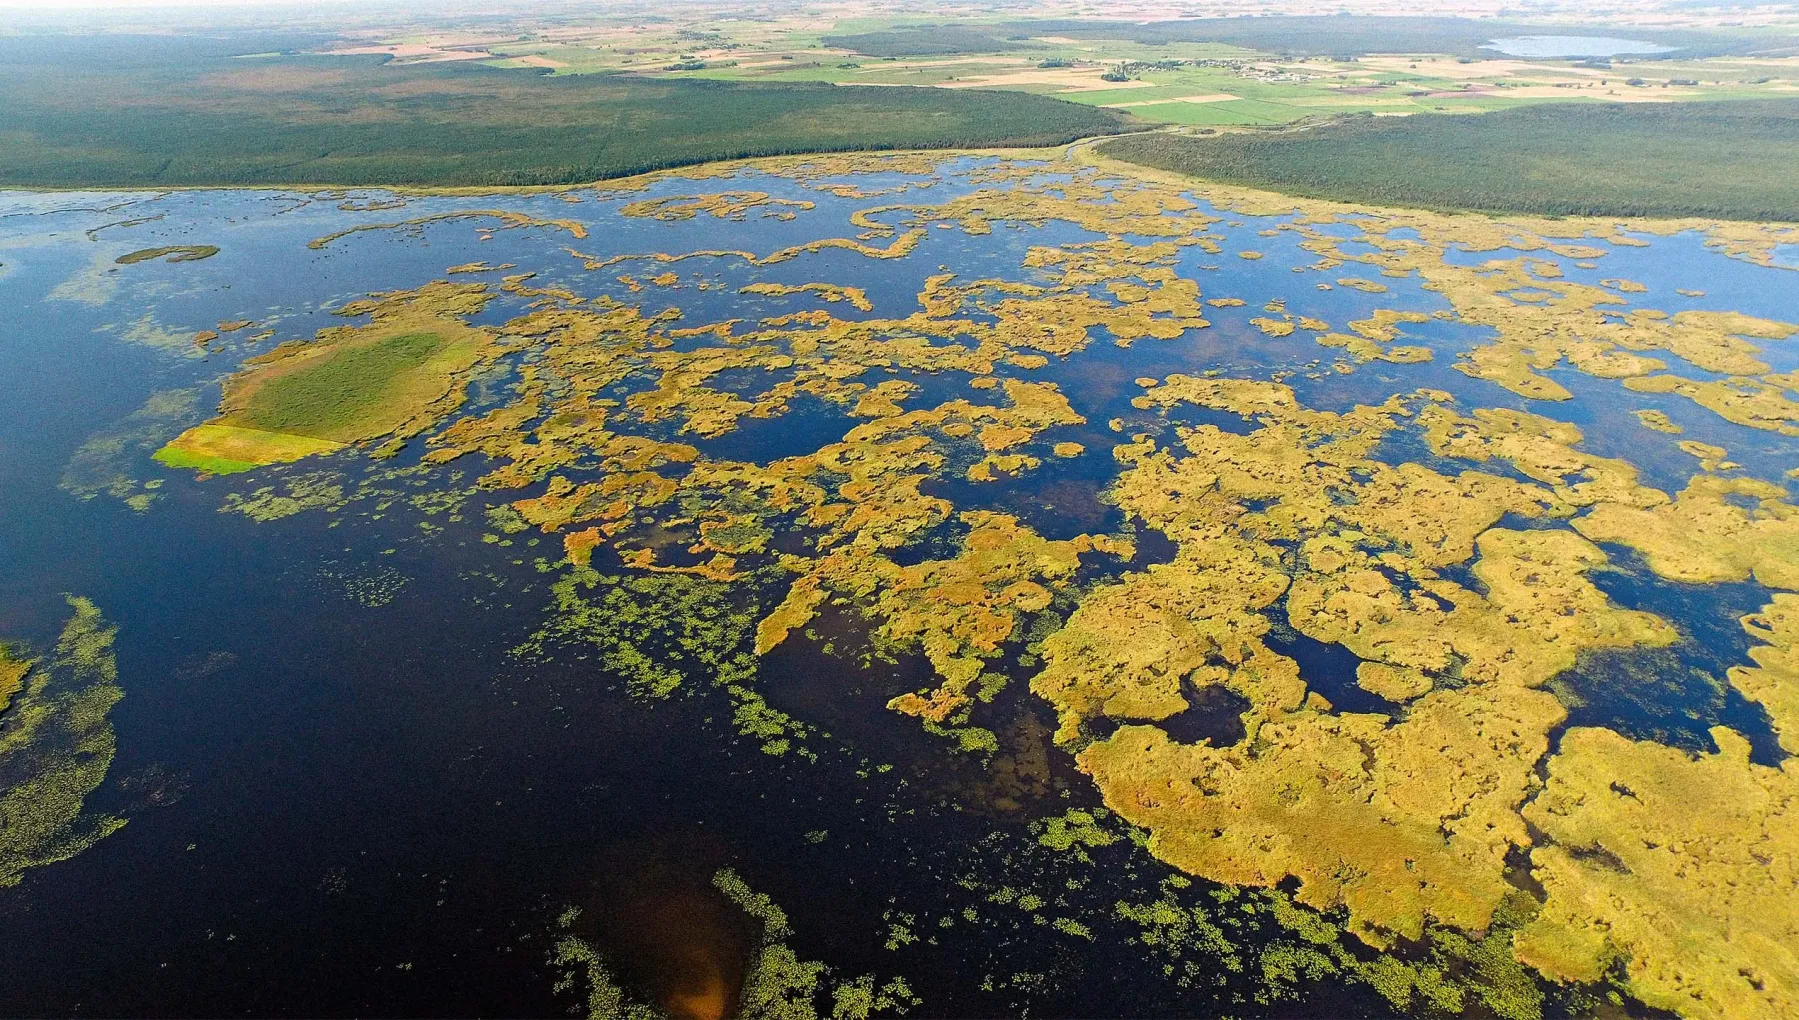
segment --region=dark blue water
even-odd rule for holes
[[[932,228],[911,257],[883,261],[832,248],[766,266],[728,252],[663,264],[645,256],[591,273],[580,257],[719,249],[756,255],[851,232],[848,213],[881,202],[942,202],[980,187],[963,160],[928,181],[892,174],[658,182],[643,193],[409,198],[401,209],[341,209],[343,197],[262,191],[0,197],[0,634],[47,647],[66,613],[63,592],[89,596],[119,629],[118,759],[89,808],[123,813],[130,824],[86,852],[0,892],[0,1013],[15,1015],[556,1015],[571,1007],[546,960],[554,916],[574,904],[638,989],[655,996],[679,986],[668,959],[747,951],[728,913],[698,908],[690,931],[671,930],[666,904],[706,899],[710,872],[728,865],[790,913],[796,953],[854,973],[905,974],[935,1015],[1385,1014],[1370,992],[1324,980],[1279,1003],[1256,1001],[1256,974],[1183,988],[1126,936],[1115,903],[1146,900],[1170,871],[1127,839],[1080,871],[1036,843],[1031,822],[1098,801],[1092,786],[1049,741],[1053,714],[1027,691],[1031,651],[1018,639],[993,661],[1011,680],[984,710],[1000,750],[972,757],[884,709],[889,697],[931,685],[923,659],[871,647],[868,620],[838,606],[760,662],[757,686],[771,705],[810,726],[813,760],[771,756],[733,730],[731,699],[699,678],[662,702],[629,696],[621,679],[581,654],[513,655],[544,619],[560,538],[527,532],[486,542],[485,509],[517,494],[474,492],[454,514],[407,508],[406,495],[468,487],[475,463],[419,479],[387,472],[416,465],[422,443],[377,469],[357,453],[220,480],[164,471],[131,445],[114,466],[153,500],[142,514],[103,493],[86,500],[60,486],[72,456],[95,433],[127,428],[153,392],[192,389],[197,423],[244,356],[344,321],[332,311],[371,292],[414,288],[467,261],[517,268],[449,278],[494,283],[501,273],[536,272],[530,283],[683,313],[683,326],[826,307],[840,319],[907,316],[926,277],[1024,279],[1028,248],[1098,239],[1073,224],[997,225],[989,236]],[[1109,448],[1139,429],[1176,444],[1178,425],[1255,426],[1232,416],[1134,409],[1138,377],[1213,369],[1257,379],[1282,370],[1308,406],[1337,410],[1425,386],[1453,391],[1474,407],[1528,403],[1452,368],[1484,331],[1437,320],[1401,328],[1436,357],[1423,365],[1368,364],[1342,375],[1306,331],[1271,339],[1248,323],[1272,298],[1340,329],[1380,308],[1447,310],[1442,297],[1355,265],[1320,270],[1284,218],[1231,215],[1213,228],[1223,252],[1182,249],[1176,271],[1244,308],[1207,308],[1212,327],[1119,348],[1099,329],[1086,352],[1004,376],[1057,382],[1088,422],[1047,431],[1041,443],[1081,442],[1087,453],[988,483],[968,483],[958,462],[925,487],[958,508],[1010,512],[1052,540],[1132,527],[1103,492],[1120,470]],[[1572,720],[1701,750],[1718,721],[1750,735],[1760,761],[1778,759],[1762,715],[1715,681],[1748,647],[1735,618],[1765,599],[1754,584],[1696,591],[1655,582],[1622,550],[1611,597],[1683,621],[1688,641],[1654,663],[1592,660],[1564,680]],[[1695,462],[1628,412],[1657,407],[1762,478],[1777,479],[1796,463],[1790,439],[1733,426],[1683,400],[1623,393],[1615,382],[1555,372],[1577,399],[1528,409],[1582,425],[1591,451],[1632,459],[1652,484],[1677,489]],[[1708,292],[1690,304],[1799,320],[1799,296],[1780,272],[1724,258],[1686,234],[1609,252],[1592,274],[1648,283],[1632,303],[1671,308],[1675,286]],[[845,407],[802,396],[787,411],[710,440],[683,435],[707,456],[763,462],[810,452],[859,424]],[[729,188],[816,202],[796,217],[659,221],[618,216],[624,202]],[[220,509],[227,498],[324,470],[382,492],[265,524]],[[1354,685],[1354,656],[1284,630],[1270,639],[1340,711],[1399,711]],[[1089,942],[996,910],[985,897],[999,887],[1042,888],[1099,933]],[[359,232],[314,249],[307,242],[350,226],[496,208],[580,222],[588,234],[474,218]],[[1182,739],[1230,742],[1242,704],[1190,691],[1193,707],[1167,724]],[[853,284],[875,308],[739,294],[750,282]],[[981,395],[961,372],[916,376],[909,409]],[[216,244],[221,253],[202,262],[115,264],[118,254],[168,244]],[[1137,560],[1086,568],[1082,586],[1168,558],[1168,542],[1146,533]],[[963,525],[952,520],[896,560],[952,555]],[[738,595],[766,613],[788,577],[772,570]],[[238,317],[260,323],[199,351],[191,334]],[[719,387],[752,396],[780,378],[760,371],[716,378]],[[823,183],[912,189],[880,199],[837,199]],[[524,311],[529,299],[502,294],[478,320],[497,325]],[[1413,434],[1402,429],[1382,456],[1427,459]],[[883,948],[902,913],[921,936],[901,950]],[[1334,282],[1350,275],[1380,280],[1390,292],[1371,296]],[[481,387],[492,400],[511,377],[504,368]],[[1661,680],[1652,691],[1630,686],[1647,667]]]

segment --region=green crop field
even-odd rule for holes
[[[1375,204],[1562,215],[1700,216],[1752,220],[1799,221],[1799,186],[1792,169],[1799,165],[1799,100],[1747,100],[1660,104],[1547,104],[1472,116],[1384,118],[1356,117],[1305,130],[1231,133],[1206,138],[1160,133],[1107,141],[1098,148],[1103,155],[1215,181],[1269,189],[1302,196]]]
[[[128,50],[111,40],[0,38],[0,186],[48,188],[272,184],[517,185],[573,183],[725,158],[822,151],[1050,144],[1128,129],[1130,116],[1022,93],[911,88],[845,89],[826,84],[663,80],[617,75],[555,76],[467,64],[390,65],[377,58],[231,54],[270,51],[264,40],[145,39]]]

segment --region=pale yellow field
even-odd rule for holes
[[[433,62],[488,59],[494,55],[485,51],[461,49],[443,49],[425,44],[396,44],[359,46],[329,51],[331,55],[390,55],[398,61],[413,62]]]
[[[973,88],[1026,85],[1055,85],[1063,92],[1096,91],[1156,87],[1152,82],[1137,80],[1122,82],[1102,81],[1101,76],[1107,69],[1103,66],[1069,68],[1035,68],[1008,74],[985,75],[941,83],[940,88]]]
[[[1105,104],[1105,108],[1130,108],[1159,105],[1174,103],[1191,103],[1202,104],[1218,102],[1234,101],[1241,97],[1225,93],[1212,93],[1163,99],[1111,104]],[[1117,83],[1106,83],[1110,85]]]

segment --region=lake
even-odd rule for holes
[[[1670,52],[1675,48],[1645,41],[1603,36],[1556,36],[1538,35],[1500,38],[1483,45],[1481,49],[1491,49],[1508,56],[1532,59],[1581,58],[1648,55]]]
[[[1638,523],[1590,544],[1576,530],[1601,512],[1656,524],[1689,485],[1718,528],[1743,503],[1784,521],[1784,480],[1799,458],[1777,387],[1750,415],[1708,383],[1746,388],[1793,368],[1799,293],[1788,270],[1725,254],[1713,234],[1451,219],[1132,182],[1070,162],[899,154],[706,168],[563,192],[469,196],[278,190],[0,195],[0,549],[0,637],[22,643],[56,685],[120,695],[103,713],[58,709],[64,730],[0,746],[10,782],[58,774],[74,802],[50,836],[19,835],[20,881],[0,891],[0,934],[12,949],[0,1005],[6,1014],[555,1015],[632,1002],[686,1018],[768,1010],[923,1015],[1379,1015],[1439,1008],[1395,972],[1522,1014],[1580,1010],[1610,989],[1658,1002],[1654,985],[1556,983],[1512,958],[1533,852],[1519,815],[1573,731],[1709,756],[1740,733],[1744,774],[1778,774],[1780,716],[1730,671],[1759,640],[1741,625],[1786,583],[1772,560],[1701,576]],[[1470,907],[1366,854],[1420,817],[1416,875],[1455,859]],[[1407,735],[1505,691],[1519,736],[1490,745],[1474,723]],[[368,396],[363,404],[306,389],[310,377]],[[89,781],[54,771],[78,743]],[[1204,820],[1229,797],[1242,830]],[[1445,938],[1392,942],[1412,922]]]

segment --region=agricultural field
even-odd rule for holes
[[[1466,17],[1228,17],[1140,23],[1121,20],[925,20],[913,17],[772,16],[755,20],[708,18],[701,12],[686,19],[546,29],[527,38],[491,39],[468,35],[411,36],[387,42],[395,61],[470,61],[570,75],[615,71],[664,78],[1016,90],[1127,112],[1147,123],[1202,128],[1272,126],[1335,113],[1472,113],[1559,101],[1631,102],[1760,97],[1799,93],[1799,37],[1790,26],[1668,24],[1626,33],[1663,51],[1609,61],[1510,58],[1486,45],[1495,39],[1571,31],[1551,24]],[[349,52],[383,52],[373,44]]]
[[[826,36],[824,42],[851,50],[852,59],[836,63],[817,58],[802,66],[744,66],[692,73],[716,76],[930,84],[952,88],[1013,88],[1122,111],[1149,122],[1201,127],[1278,125],[1325,115],[1360,112],[1388,115],[1483,112],[1545,102],[1587,101],[1628,102],[1764,97],[1799,93],[1799,58],[1790,55],[1796,41],[1777,34],[1761,36],[1684,32],[1634,34],[1670,50],[1659,58],[1620,58],[1612,61],[1516,59],[1482,47],[1485,40],[1547,29],[1445,19],[1390,18],[1356,32],[1309,26],[1341,19],[1284,19],[1278,32],[1264,19],[1195,23],[1185,32],[1103,22],[997,25],[991,32],[920,30]]]
[[[0,37],[0,83],[11,101],[0,112],[0,182],[26,187],[224,185],[275,183],[508,186],[576,183],[715,159],[796,152],[1042,145],[1132,130],[1163,128],[1199,133],[1273,127],[1350,114],[1482,113],[1554,102],[1640,103],[1799,96],[1799,34],[1777,25],[1668,24],[1631,33],[1662,52],[1608,60],[1507,57],[1486,46],[1494,37],[1561,30],[1551,25],[1465,17],[1215,18],[1141,24],[1120,20],[925,20],[856,8],[774,11],[754,18],[703,5],[667,16],[569,15],[501,26],[447,15],[432,23],[176,35],[23,34]]]
[[[1348,62],[1319,58],[1308,61],[1233,61],[1220,66],[1138,67],[1128,90],[1087,92],[1062,98],[1124,110],[1146,120],[1193,126],[1274,125],[1346,113],[1397,116],[1420,113],[1482,113],[1528,105],[1574,102],[1632,103],[1789,96],[1799,98],[1799,57],[1774,60],[1722,59],[1712,61],[1616,63],[1609,69],[1496,58],[1465,62],[1441,57],[1371,56]]]

